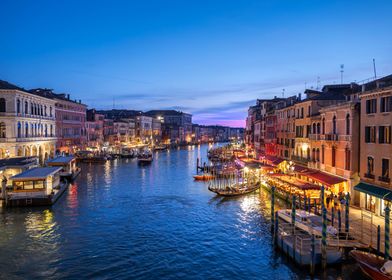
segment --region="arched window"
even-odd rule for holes
[[[48,128],[46,123],[45,126],[45,137],[48,137]]]
[[[43,116],[43,107],[44,106],[40,105],[40,115]]]
[[[324,164],[325,162],[325,147],[326,146],[322,145],[321,154],[321,163]]]
[[[316,161],[319,162],[320,160],[320,150],[321,149],[317,148],[316,153]]]
[[[332,167],[335,167],[336,165],[336,150],[335,146],[332,146]]]
[[[52,107],[50,107],[50,117],[52,117],[53,116]]]
[[[320,134],[321,132],[321,130],[320,123],[317,123],[317,134]]]
[[[19,121],[17,124],[17,137],[20,138],[21,136],[21,124]]]
[[[322,122],[322,134],[325,134],[325,120],[323,117]]]
[[[4,122],[0,122],[0,138],[6,138],[6,126]]]
[[[307,160],[310,160],[311,156],[310,153],[310,149],[308,146],[307,151]]]
[[[21,103],[19,99],[17,99],[17,113],[20,114],[20,109],[21,111],[20,104],[21,106],[20,102]]]
[[[31,137],[32,137],[36,136],[34,134],[34,126],[32,123],[30,126],[30,133]]]
[[[312,150],[312,161],[316,161],[316,150],[314,147]]]
[[[315,134],[316,134],[316,123],[313,123],[313,128],[312,133]]]
[[[34,115],[34,105],[32,102],[30,108],[31,109],[30,112],[31,115]]]
[[[26,123],[25,126],[25,137],[29,137],[28,130],[28,123]]]
[[[337,129],[336,124],[336,116],[334,116],[333,119],[333,134],[336,134],[337,131],[335,130]]]
[[[34,135],[37,136],[38,134],[37,128],[37,124],[34,124]]]
[[[6,112],[6,100],[4,98],[0,98],[0,112]]]
[[[350,116],[348,113],[346,116],[346,135],[350,135],[351,128],[350,127]]]
[[[25,112],[23,113],[28,114],[28,103],[29,102],[25,101]]]
[[[53,137],[53,127],[54,126],[50,125],[50,136]]]
[[[47,107],[45,104],[44,109],[44,116],[47,116]]]

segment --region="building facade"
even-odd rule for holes
[[[0,158],[20,156],[38,156],[41,164],[50,157],[53,157],[55,153],[56,135],[55,102],[54,100],[33,94],[23,89],[4,81],[0,81]]]
[[[57,142],[56,145],[56,153],[61,153],[72,154],[79,150],[84,149],[86,146],[87,141],[86,132],[86,114],[87,106],[81,103],[81,100],[71,100],[69,94],[56,94],[50,89],[45,89],[38,88],[29,91],[35,94],[51,99],[55,101],[56,131]]]
[[[363,85],[363,91],[360,95],[361,105],[360,138],[360,160],[359,173],[361,181],[355,188],[359,193],[361,207],[378,215],[384,215],[384,211],[386,204],[386,200],[391,201],[392,197],[390,194],[392,191],[391,177],[392,167],[392,143],[391,139],[392,111],[392,75],[383,78]]]

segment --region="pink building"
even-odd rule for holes
[[[53,99],[55,103],[56,131],[57,140],[56,145],[56,153],[68,153],[72,154],[86,146],[86,134],[85,127],[87,106],[81,103],[81,100],[71,100],[69,94],[56,94],[50,89],[42,89],[41,88],[32,90],[29,92],[48,98]]]

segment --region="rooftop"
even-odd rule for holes
[[[25,91],[24,89],[20,87],[10,83],[6,81],[0,80],[0,89],[9,90],[20,90]]]
[[[144,113],[144,114],[148,116],[177,116],[185,114],[191,115],[190,114],[182,112],[183,111],[169,110],[151,110]]]
[[[47,177],[56,173],[62,169],[61,167],[36,167],[16,175],[10,178],[10,179],[15,180],[26,180],[30,179],[31,180],[46,179]]]
[[[86,105],[81,103],[81,100],[78,100],[80,101],[70,99],[70,95],[65,94],[61,93],[62,94],[54,93],[52,89],[42,88],[37,88],[35,89],[31,89],[27,92],[29,92],[33,94],[51,99],[54,99],[66,101],[74,103],[79,104],[86,106]]]
[[[2,159],[0,161],[0,169],[4,169],[8,167],[24,167],[38,164],[38,158],[36,157],[14,157],[10,158]]]
[[[76,159],[72,156],[60,156],[62,157],[58,157],[47,161],[47,163],[66,163],[66,164],[70,162],[74,159]]]

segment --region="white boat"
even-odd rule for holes
[[[310,234],[314,234],[316,236],[322,236],[322,217],[302,210],[297,210],[295,213],[295,226],[300,229]],[[292,209],[286,209],[284,210],[278,210],[278,217],[287,222],[290,223],[292,222]],[[338,232],[336,228],[332,226],[328,225],[327,228],[327,235],[335,237],[337,236]]]

